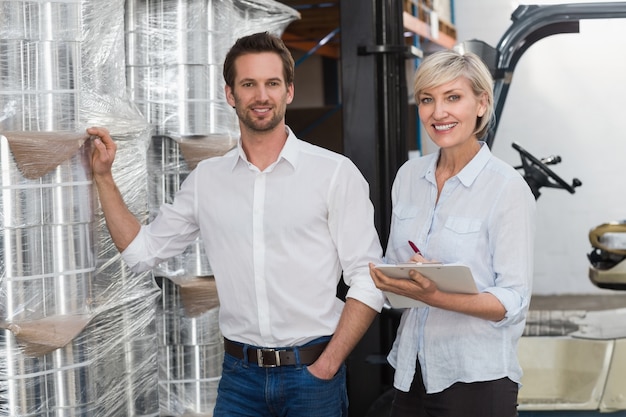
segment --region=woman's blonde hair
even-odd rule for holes
[[[462,54],[454,50],[441,50],[433,53],[425,58],[418,67],[415,75],[413,87],[414,95],[417,104],[419,107],[419,96],[422,91],[448,83],[462,76],[469,80],[475,95],[478,99],[484,94],[486,98],[486,110],[483,116],[477,118],[475,132],[476,137],[481,140],[486,134],[495,116],[494,112],[493,79],[487,67],[477,54],[467,52]]]

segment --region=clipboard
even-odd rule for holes
[[[438,288],[442,291],[456,293],[474,294],[479,293],[469,267],[461,264],[423,263],[406,263],[404,264],[380,264],[375,267],[380,270],[386,275],[393,278],[404,279],[408,279],[410,270],[415,270],[436,283]],[[393,308],[402,308],[423,307],[428,305],[417,300],[386,291],[384,292]]]

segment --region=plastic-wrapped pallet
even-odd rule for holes
[[[217,307],[210,268],[204,259],[201,242],[158,270],[163,286],[162,308],[156,311],[155,304],[161,293],[150,274],[131,274],[112,243],[97,203],[90,171],[91,144],[83,130],[90,125],[108,126],[119,147],[113,173],[129,208],[143,220],[150,219],[150,210],[172,197],[185,175],[200,159],[221,154],[235,144],[235,117],[222,95],[221,62],[227,48],[239,36],[264,29],[278,34],[298,13],[274,1],[131,2],[113,0],[104,7],[97,0],[17,1],[0,0],[0,228],[0,351],[0,414],[8,416],[136,416],[190,414],[211,415],[223,351],[217,324]],[[127,55],[124,49],[124,21],[130,53],[133,40],[148,47],[136,49],[147,61],[138,63],[136,54]],[[149,26],[142,27],[128,18],[143,10]],[[174,14],[188,17],[183,26],[175,26]],[[187,57],[173,65],[170,55]],[[132,97],[126,96],[127,76]],[[132,33],[151,37],[133,39]]]
[[[132,104],[126,99],[123,36],[124,0],[112,0],[105,7],[97,0],[17,1],[0,0],[0,212],[0,368],[0,415],[7,416],[82,416],[158,415],[155,314],[159,291],[150,274],[135,275],[125,270],[105,228],[98,207],[90,171],[91,143],[84,130],[89,125],[113,126],[120,150],[115,169],[124,193],[135,197],[129,203],[135,212],[147,217],[147,186],[132,180],[146,175],[146,150],[151,134],[149,126]]]

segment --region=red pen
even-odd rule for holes
[[[415,253],[421,256],[422,256],[422,254],[418,247],[411,241],[409,239],[408,243]]]

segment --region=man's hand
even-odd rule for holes
[[[308,367],[309,372],[314,376],[320,379],[327,380],[332,379],[351,352],[363,336],[378,313],[367,305],[353,298],[347,298],[342,313],[340,320],[334,334],[326,348],[315,362]]]
[[[141,226],[139,222],[127,207],[113,177],[112,168],[117,148],[107,129],[100,127],[92,127],[87,129],[88,134],[92,135],[95,148],[92,157],[92,170],[95,184],[98,190],[99,200],[112,240],[120,252],[124,251],[137,235]]]
[[[100,127],[92,127],[87,129],[87,133],[94,137],[93,142],[95,149],[92,156],[92,170],[95,177],[103,177],[111,175],[113,162],[115,158],[117,147],[106,128]]]

